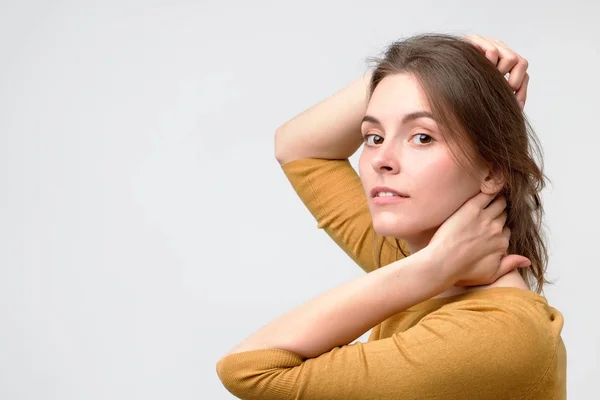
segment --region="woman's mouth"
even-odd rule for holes
[[[375,186],[370,192],[373,203],[379,205],[394,204],[405,201],[409,197],[408,195],[397,190],[389,187],[381,186]]]
[[[374,197],[372,199],[373,204],[380,205],[394,204],[404,202],[409,198],[407,197],[395,194],[393,195],[385,194],[381,194],[383,195],[377,195]]]

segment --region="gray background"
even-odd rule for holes
[[[427,31],[490,36],[502,40],[530,61],[531,82],[526,110],[545,147],[546,171],[554,183],[544,192],[551,254],[548,277],[558,282],[546,290],[547,299],[566,316],[563,337],[567,345],[569,399],[600,399],[598,300],[598,139],[600,6],[591,0],[569,1],[568,7],[540,1],[378,1],[349,3],[345,1],[253,2],[139,0],[135,1],[1,1],[0,15],[0,399],[232,399],[219,381],[214,366],[224,352],[276,317],[323,292],[364,274],[317,226],[289,185],[274,157],[273,136],[278,125],[337,90],[365,71],[365,57],[377,55],[391,39]]]

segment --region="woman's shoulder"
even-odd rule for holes
[[[486,302],[507,308],[515,307],[522,312],[531,312],[534,310],[541,310],[545,313],[558,313],[558,311],[549,304],[547,298],[543,295],[531,290],[517,270],[517,268],[501,277],[492,284],[472,287],[468,287],[466,291],[458,296],[454,296],[447,302],[449,306],[452,305],[459,307],[470,304],[469,301],[475,301],[479,303],[484,303]]]
[[[475,319],[483,320],[488,326],[488,333],[506,336],[505,338],[535,340],[540,347],[544,343],[551,348],[555,346],[559,340],[564,324],[564,319],[562,313],[548,302],[546,297],[518,284],[513,286],[506,282],[504,284],[473,291],[457,296],[429,315],[440,313],[450,313],[458,321],[462,320],[466,323]]]
[[[445,318],[450,318],[458,323],[462,322],[473,325],[488,324],[489,332],[521,336],[553,338],[555,340],[560,336],[564,323],[563,314],[549,303],[546,297],[529,289],[520,279],[511,278],[495,284],[453,296],[430,299],[411,308],[407,311],[418,311],[426,316],[420,321],[434,320],[440,317]]]

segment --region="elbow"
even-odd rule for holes
[[[286,162],[286,158],[284,154],[285,153],[283,135],[281,128],[281,127],[276,130],[274,137],[274,151],[276,160],[278,161],[280,165],[282,165]]]
[[[300,355],[285,350],[273,348],[269,349],[250,351],[244,351],[240,353],[232,353],[221,358],[216,365],[216,372],[224,387],[231,393],[239,398],[267,398],[271,399],[280,398],[275,395],[289,391],[289,385],[294,382],[299,372],[296,367],[301,366],[304,360]]]
[[[244,379],[241,375],[244,369],[234,363],[226,356],[225,356],[219,360],[216,365],[216,371],[219,378],[223,385],[230,393],[239,398],[244,398],[247,394],[243,386]]]
[[[232,356],[225,356],[218,361],[216,365],[216,371],[219,378],[226,390],[236,397],[241,399],[256,398],[267,398],[274,399],[271,386],[265,386],[265,381],[273,383],[276,378],[278,373],[278,369],[265,369],[257,367],[256,363],[251,360],[237,357],[234,353]]]

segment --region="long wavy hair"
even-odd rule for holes
[[[389,74],[406,73],[414,76],[421,85],[440,129],[458,163],[471,172],[486,165],[505,179],[505,185],[501,192],[507,199],[507,225],[511,231],[508,254],[518,254],[529,258],[533,264],[529,267],[517,269],[529,287],[541,295],[544,283],[554,283],[545,279],[548,257],[547,245],[543,228],[543,208],[539,192],[545,187],[547,178],[543,172],[543,154],[538,138],[520,107],[513,91],[507,81],[491,62],[473,45],[461,38],[443,34],[423,34],[393,42],[389,45],[381,58],[369,58],[374,65],[368,94],[370,98],[378,84]],[[379,246],[375,246],[376,267],[381,268],[381,251],[386,237]],[[404,256],[408,255],[402,240],[394,239],[396,247]]]

